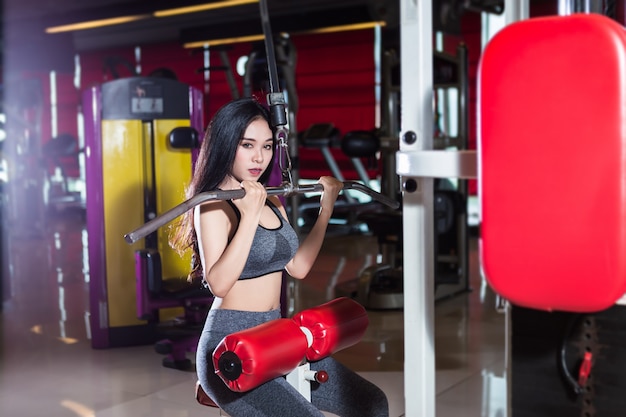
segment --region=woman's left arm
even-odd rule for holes
[[[305,239],[301,244],[294,256],[286,266],[286,270],[292,277],[300,279],[305,278],[313,266],[323,243],[328,225],[339,193],[343,187],[343,183],[333,177],[324,176],[318,181],[322,185],[324,189],[320,197],[320,209],[317,220]]]

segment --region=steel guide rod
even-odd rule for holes
[[[127,243],[132,244],[145,237],[156,230],[200,204],[211,201],[239,199],[245,196],[245,189],[236,189],[234,190],[220,190],[205,192],[199,194],[164,212],[133,231],[123,236]],[[266,187],[267,193],[269,196],[276,195],[288,196],[294,194],[300,194],[314,192],[322,192],[324,187],[320,184],[315,184],[298,186],[294,186],[287,182],[277,187]],[[400,203],[360,183],[352,181],[345,181],[343,184],[343,190],[354,190],[359,191],[369,196],[374,200],[384,204],[389,207],[395,209],[399,209]]]

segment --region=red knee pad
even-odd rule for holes
[[[216,374],[221,378],[232,391],[243,392],[250,390],[270,380],[286,374],[296,368],[304,359],[308,344],[306,336],[295,322],[289,319],[277,319],[227,336],[219,343],[213,353],[213,362]]]
[[[360,304],[350,298],[342,297],[313,308],[305,310],[294,316],[293,320],[300,326],[308,330],[312,337],[312,342],[306,353],[306,357],[310,362],[321,359],[359,342],[363,336],[369,323],[366,311]]]

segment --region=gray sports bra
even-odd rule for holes
[[[299,246],[299,240],[293,228],[284,218],[276,206],[270,200],[266,200],[266,203],[272,210],[280,220],[281,224],[277,229],[268,229],[260,225],[257,228],[250,251],[249,256],[239,279],[241,280],[254,278],[275,272],[282,271],[295,254]],[[234,210],[238,220],[240,220],[241,214],[235,205],[230,200],[226,200]]]

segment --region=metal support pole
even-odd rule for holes
[[[434,258],[433,179],[429,177],[406,178],[402,179],[403,196],[404,296],[404,353],[405,417],[435,417],[434,290]],[[431,150],[433,141],[433,88],[432,3],[426,0],[402,0],[400,9],[401,19],[401,82],[402,120],[399,155],[414,151]]]

